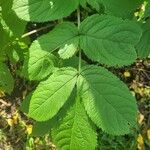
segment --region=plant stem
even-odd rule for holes
[[[81,20],[80,22],[81,18],[80,13],[80,8],[78,6],[77,13],[78,25],[78,29],[80,28],[80,24]]]
[[[82,58],[80,46],[78,46],[79,52],[79,62],[78,69],[80,75],[81,72],[81,62]],[[78,7],[77,11],[77,15],[78,25],[78,29],[79,31],[81,20],[80,11],[80,7]]]
[[[31,35],[43,30],[48,28],[54,26],[54,24],[49,24],[46,26],[42,27],[38,29],[33,30],[29,32],[22,35],[21,38],[24,38]]]

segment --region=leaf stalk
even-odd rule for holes
[[[77,15],[78,27],[78,31],[80,29],[81,19],[80,11],[80,7],[78,7],[77,11]],[[79,52],[79,60],[78,71],[80,75],[81,72],[81,62],[82,58],[80,46],[78,46]]]

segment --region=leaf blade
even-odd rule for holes
[[[102,1],[105,7],[107,15],[108,14],[113,15],[118,17],[127,18],[132,18],[134,15],[134,11],[136,11],[136,10],[143,2],[143,0],[131,0],[133,1],[127,0],[124,1],[120,0],[99,0]]]
[[[25,59],[23,67],[22,72],[23,75],[30,80],[35,80],[39,81],[45,78],[52,73],[52,72],[54,68],[55,67],[56,67],[58,63],[56,62],[58,61],[56,57],[50,53],[46,51],[43,51],[39,49],[33,49],[32,47],[32,51],[30,48]]]
[[[74,44],[73,42],[77,37],[78,39],[78,32],[77,28],[74,24],[67,22],[63,22],[65,23],[62,23],[56,26],[53,30],[46,34],[42,36],[33,42],[30,48],[32,52],[32,49],[38,49],[50,52],[53,52],[58,49],[61,48],[65,47],[65,45],[69,43],[70,45],[70,43]]]
[[[4,91],[5,92],[10,94],[13,90],[14,86],[14,81],[13,77],[10,72],[7,66],[6,65],[6,64],[0,62],[0,90]]]
[[[142,25],[143,33],[141,38],[139,42],[136,47],[138,55],[138,57],[143,58],[147,57],[150,53],[150,20],[147,21],[147,22]]]
[[[52,136],[58,147],[58,149],[64,149],[62,150],[70,149],[79,150],[77,149],[88,150],[86,149],[94,150],[96,146],[96,134],[92,126],[84,109],[83,103],[79,101],[79,98],[76,98],[76,101],[74,105],[69,109],[67,114],[57,127],[53,128],[52,132]]]
[[[115,76],[105,69],[101,67],[91,66],[84,68],[79,79],[79,85],[81,93],[80,93],[84,103],[85,108],[88,114],[94,123],[104,131],[110,134],[119,135],[129,133],[130,129],[130,127],[135,126],[136,122],[137,108],[135,99],[133,97],[129,91],[125,84],[124,84]]]
[[[51,75],[48,79],[40,83],[36,90],[35,91],[32,95],[29,108],[29,116],[38,121],[45,121],[49,119],[50,119],[57,114],[61,107],[62,107],[69,97],[76,83],[77,76],[77,72],[75,69],[71,68],[63,68],[59,70],[58,70]]]
[[[78,1],[74,0],[62,0],[64,1],[56,0],[50,0],[52,1],[46,0],[14,0],[13,5],[13,9],[20,18],[27,21],[42,22],[50,21],[62,18],[67,16],[71,14],[77,7],[79,3]],[[69,4],[69,8],[68,6]]]
[[[128,65],[134,62],[137,56],[136,53],[134,46],[137,44],[140,39],[141,35],[141,31],[140,27],[133,22],[131,21],[123,21],[122,19],[107,15],[93,15],[84,20],[81,24],[80,31],[80,45],[84,52],[89,58],[93,60],[109,66],[119,66]]]

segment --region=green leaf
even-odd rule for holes
[[[104,5],[105,9],[105,13],[119,17],[126,18],[132,18],[134,15],[134,13],[139,6],[145,1],[143,0],[123,0],[125,1],[121,0],[87,0],[88,3],[99,12],[100,12],[103,7],[102,8],[102,4]]]
[[[128,65],[134,62],[136,58],[136,52],[134,47],[136,43],[137,44],[140,39],[141,35],[141,28],[135,23],[131,21],[123,20],[119,18],[107,15],[94,15],[86,19],[81,23],[80,32],[80,45],[83,50],[88,57],[93,60],[109,66],[114,66],[118,65],[119,66]]]
[[[35,49],[36,49],[52,52],[60,48],[62,48],[71,43],[72,43],[73,46],[74,44],[73,42],[75,41],[75,48],[76,46],[76,41],[77,41],[79,37],[78,36],[78,32],[77,28],[74,24],[67,22],[69,23],[65,22],[67,23],[62,23],[56,26],[55,29],[45,35],[42,36],[33,42],[30,48],[30,51],[34,50]]]
[[[102,0],[87,0],[88,4],[90,5],[97,10],[97,12],[101,13],[102,9],[103,11]]]
[[[145,15],[145,17],[149,17],[150,15],[150,1],[149,1],[146,6],[145,9],[144,17]]]
[[[12,76],[8,68],[5,64],[0,62],[0,90],[4,91],[5,92],[10,94],[13,90],[14,86],[14,81]]]
[[[23,67],[23,72],[22,70],[23,75],[29,79],[30,80],[41,80],[45,78],[52,73],[53,69],[57,66],[57,61],[58,61],[56,57],[50,53],[49,52],[38,49],[32,49],[34,48],[30,49],[29,48],[29,52],[28,55],[30,56],[26,56]]]
[[[12,8],[13,0],[1,0],[2,6],[2,17],[10,31],[14,37],[22,37],[20,36],[24,33],[26,26],[27,23],[24,21],[19,19],[12,9],[10,8]]]
[[[79,58],[76,56],[73,57],[69,59],[65,60],[64,59],[62,66],[65,67],[67,66],[68,67],[78,68],[79,62]],[[87,61],[86,63],[82,58],[81,62],[81,66],[83,66],[87,65]]]
[[[3,29],[2,25],[0,23],[0,36],[1,34],[0,39],[0,62],[1,62],[5,61],[6,57],[6,55],[5,51],[3,47],[6,46],[4,45],[8,43],[6,41],[9,39],[7,35]]]
[[[6,55],[4,50],[0,49],[0,62],[2,62],[6,59]]]
[[[150,53],[150,18],[147,22],[142,25],[143,33],[141,38],[139,42],[136,47],[137,49],[138,55],[140,58],[144,58],[148,56]]]
[[[55,116],[51,119],[47,121],[41,122],[36,122],[33,127],[33,130],[32,135],[35,136],[43,136],[48,133],[49,133],[52,128],[57,126],[60,121],[61,123],[61,120],[65,117],[68,110],[74,103],[76,95],[76,90],[73,90],[73,91],[67,101],[64,105],[62,109],[58,112],[56,116]]]
[[[129,133],[131,127],[135,127],[137,114],[137,108],[135,99],[130,92],[126,85],[122,82],[115,76],[111,73],[105,69],[101,67],[92,66],[88,66],[88,67],[83,68],[78,80],[79,90],[84,103],[85,108],[92,121],[99,127],[104,131],[110,134],[117,135],[121,135]]]
[[[10,46],[17,37],[21,37],[24,31],[26,26],[26,22],[23,21],[19,19],[16,15],[12,10],[11,8],[12,6],[12,1],[14,0],[10,0],[4,1],[6,0],[1,0],[0,5],[1,5],[0,20],[0,52],[0,61],[5,61],[7,59],[6,54],[6,53],[9,54],[9,52],[12,53],[14,53],[10,51],[14,51],[14,50],[9,51],[11,50],[9,49],[13,47],[10,47]]]
[[[73,56],[73,55],[77,50],[78,45],[79,41],[78,32],[77,28],[74,24],[70,23],[63,23],[61,24],[60,24],[53,30],[45,35],[42,36],[33,42],[29,50],[29,56],[25,59],[23,71],[24,75],[28,77],[31,80],[39,80],[43,79],[49,75],[52,71],[53,70],[53,66],[56,66],[58,63],[57,59],[51,53],[60,48],[62,49],[59,52],[61,56],[61,57],[66,58]],[[64,51],[64,53],[61,52]]]
[[[23,58],[21,58],[21,54],[22,56],[24,51],[25,50],[21,49],[22,48],[18,45],[19,44],[15,42],[15,44],[13,44],[6,48],[5,52],[7,56],[7,60],[8,58],[9,60],[10,61],[12,65],[16,65],[16,64],[19,60],[23,60]]]
[[[43,122],[36,122],[33,127],[32,134],[34,136],[43,136],[49,132],[51,128],[51,125],[50,125],[52,121],[51,120],[53,119]],[[30,93],[29,93],[23,101],[21,105],[20,109],[22,112],[27,114],[28,116],[30,104],[33,92],[32,92]]]
[[[32,134],[32,136],[39,136],[37,137],[41,136],[45,136],[44,135],[49,133],[51,128],[51,120],[49,120],[45,122],[36,122],[33,127]]]
[[[86,7],[86,1],[88,0],[79,0],[80,5],[84,8]]]
[[[25,113],[28,114],[29,112],[30,101],[32,96],[33,92],[30,92],[25,98],[22,103],[20,107],[20,110]]]
[[[77,76],[77,72],[75,69],[71,68],[62,68],[53,73],[48,79],[40,83],[36,90],[33,93],[31,99],[29,110],[29,116],[38,121],[45,121],[49,119],[50,119],[57,114],[61,107],[62,107],[69,97],[76,83]]]
[[[48,0],[14,0],[13,5],[13,10],[15,11],[19,18],[20,18],[27,21],[42,22],[54,20],[62,18],[70,15],[78,6],[79,2],[76,0],[50,0],[52,1]]]
[[[10,38],[9,33],[5,30],[4,29],[4,28],[0,22],[0,36],[1,34],[0,39],[0,52],[1,56],[0,54],[0,60],[1,60],[5,59],[3,60],[7,59],[3,57],[5,57],[5,49],[7,48],[9,41],[10,43],[12,39]]]
[[[75,55],[78,50],[79,38],[76,38],[73,40],[69,42],[71,43],[65,44],[65,46],[58,51],[59,56],[63,59],[68,59],[73,56]]]
[[[107,15],[108,14],[110,14],[118,17],[127,18],[132,18],[134,15],[134,13],[138,7],[142,4],[144,0],[96,0],[98,1],[102,1],[105,7]]]
[[[52,133],[52,137],[57,146],[57,149],[66,150],[88,150],[95,150],[96,144],[96,134],[86,113],[84,107],[79,98],[76,98],[76,103],[69,109],[67,114],[59,124],[53,128]]]

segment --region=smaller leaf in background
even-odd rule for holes
[[[29,116],[38,121],[45,121],[50,119],[54,117],[66,102],[71,94],[73,90],[76,83],[77,77],[77,70],[76,70],[73,68],[63,68],[56,71],[47,79],[39,84],[35,91],[33,92],[30,103],[29,110]]]
[[[89,149],[91,150],[95,150],[95,148],[97,144],[96,138],[96,134],[94,129],[87,115],[83,105],[78,96],[75,103],[67,112],[67,115],[63,118],[61,122],[55,126],[54,127],[52,130],[52,138],[57,145],[57,149],[67,149],[76,150],[80,149],[85,150]]]
[[[142,24],[142,28],[143,32],[142,36],[139,42],[136,47],[138,55],[139,58],[143,58],[147,57],[150,53],[150,19],[149,19],[145,22],[147,23]]]
[[[15,48],[13,44],[17,37],[19,37],[19,39],[24,32],[26,27],[26,22],[19,19],[11,8],[12,8],[12,4],[13,0],[9,0],[5,1],[6,0],[1,0],[1,6],[0,23],[0,36],[1,34],[0,41],[0,61],[4,61],[9,58],[12,63],[15,63],[19,58],[18,59],[17,55]]]
[[[147,17],[149,17],[150,15],[150,1],[149,1],[146,6],[145,8],[145,12],[144,16]]]
[[[6,65],[6,64],[0,62],[0,90],[4,91],[5,92],[10,94],[13,90],[14,86],[14,80],[7,66]]]
[[[134,13],[138,7],[139,7],[143,4],[144,0],[96,0],[98,1],[102,1],[102,2],[104,5],[106,10],[105,13],[115,16],[125,18],[131,18],[129,19],[133,18],[134,14]]]
[[[11,33],[12,31],[12,36],[17,37],[22,37],[20,36],[24,33],[26,26],[27,23],[25,21],[21,20],[17,17],[15,13],[12,9],[13,0],[9,0],[5,1],[6,0],[1,0],[2,2],[1,1],[2,5],[1,3],[2,7],[2,17],[10,31]]]

